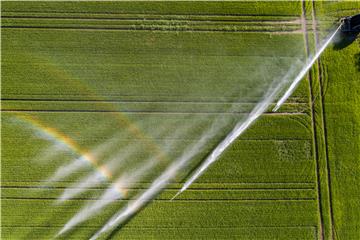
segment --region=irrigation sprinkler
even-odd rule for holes
[[[342,18],[341,21],[342,25],[341,30],[343,33],[353,35],[357,35],[360,31],[360,14],[358,14],[356,15],[350,16]]]

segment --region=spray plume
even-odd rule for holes
[[[96,233],[89,240],[95,240],[101,235],[113,229],[113,228],[126,221],[130,218],[145,205],[155,197],[169,182],[179,171],[185,167],[189,159],[191,159],[197,154],[199,149],[203,147],[206,143],[208,139],[212,137],[212,134],[205,134],[197,143],[189,149],[163,172],[159,177],[155,179],[149,188],[141,194],[135,198],[135,200],[130,202],[128,206],[125,207],[117,213]]]
[[[290,69],[290,70],[278,84],[276,88],[270,88],[270,89],[264,99],[256,105],[256,106],[251,112],[245,121],[237,124],[235,127],[226,137],[212,152],[199,167],[195,171],[191,176],[184,184],[180,191],[171,199],[173,199],[188,188],[211,164],[215,162],[218,158],[232,142],[238,138],[263,112],[268,108],[271,103],[281,91],[285,85],[289,83],[291,79],[290,78],[293,74],[295,68]],[[275,112],[291,94],[293,92],[300,81],[330,43],[336,34],[340,30],[341,24],[327,39],[319,50],[314,56],[309,58],[306,64],[300,71],[291,84],[281,99],[279,100],[274,109]]]
[[[310,69],[323,52],[332,41],[335,36],[340,29],[342,25],[340,25],[321,45],[320,49],[318,50],[314,56],[309,58],[306,62],[304,67],[303,67],[290,86],[283,96],[279,99],[276,105],[273,110],[274,112],[278,110],[281,106],[290,96],[294,91],[299,83]]]
[[[289,71],[285,77],[279,81],[274,81],[274,85],[268,90],[263,98],[247,116],[235,125],[233,129],[220,143],[194,172],[181,189],[178,194],[186,190],[211,164],[215,162],[218,158],[225,150],[238,137],[268,108],[270,104],[284,88],[287,84],[291,83],[289,88],[275,106],[274,111],[278,110],[295,89],[297,85],[331,41],[340,27],[325,41],[323,46],[318,50],[314,56],[308,60],[297,76],[293,79],[294,70]],[[182,170],[189,164],[190,160],[194,158],[200,151],[218,132],[222,127],[218,124],[223,117],[219,115],[211,127],[202,133],[202,134],[195,144],[188,146],[183,150],[181,155],[164,170],[150,185],[145,191],[137,195],[127,206],[123,208],[112,217],[91,239],[95,239],[104,233],[110,231],[120,224],[125,222],[151,200]],[[138,179],[148,170],[145,166],[145,170],[139,167],[138,175],[134,172],[130,172],[134,178],[129,174],[116,179],[109,189],[104,192],[99,201],[92,205],[89,205],[74,216],[63,228],[58,235],[68,231],[76,225],[97,213],[107,205],[119,198],[115,193],[119,185],[119,181],[122,182],[121,188],[132,186],[127,181]],[[79,188],[82,189],[88,188],[90,180],[101,181],[100,175],[104,175],[109,180],[113,180],[113,173],[109,171],[109,166],[100,164],[92,153],[83,149],[74,141],[55,129],[47,127],[35,122],[32,124],[40,128],[45,132],[58,141],[62,142],[74,151],[80,155],[79,161],[85,160],[95,167],[98,172],[81,180]],[[148,147],[153,151],[157,152],[160,159],[164,158],[162,148],[148,141],[148,137],[132,124],[131,121],[123,116],[116,116],[121,124],[127,127],[129,131],[135,138],[146,142]],[[61,168],[58,176],[62,177],[65,172],[70,173],[75,171],[79,166],[77,162]],[[79,193],[64,192],[64,195],[59,199],[68,199]],[[151,168],[152,158],[149,159],[149,168]]]
[[[130,171],[120,176],[104,194],[100,198],[92,204],[90,204],[85,207],[66,223],[64,227],[58,232],[57,236],[61,235],[69,231],[73,228],[80,223],[85,221],[91,217],[99,213],[99,211],[108,205],[115,201],[119,199],[123,199],[126,195],[127,189],[131,188],[134,184],[142,179],[151,173],[151,169],[155,166],[160,163],[159,159],[155,156],[145,160],[145,163],[139,163],[140,166],[136,166],[134,171]],[[189,131],[192,126],[185,125],[181,128],[178,128],[175,133],[172,133],[171,136],[176,138],[184,134]],[[167,153],[173,150],[176,146],[175,142],[173,142],[161,150]],[[84,181],[80,181],[79,185],[83,182],[85,183],[89,182],[89,179],[93,179],[93,175],[90,178]],[[118,193],[116,198],[114,197],[114,190],[123,194],[119,195]],[[123,155],[122,161],[131,155],[127,155],[125,158]],[[114,157],[111,161],[117,160]],[[112,166],[108,168],[114,169]],[[64,199],[64,196],[60,198],[60,199]],[[70,198],[67,195],[66,198]]]

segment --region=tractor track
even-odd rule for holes
[[[116,31],[114,30],[133,31],[167,31],[226,32],[272,32],[277,34],[286,33],[300,33],[301,20],[298,18],[280,19],[276,16],[263,16],[264,20],[259,16],[233,15],[175,15],[171,14],[167,15],[141,14],[126,14],[109,17],[109,15],[96,16],[87,14],[82,16],[76,15],[82,13],[61,13],[64,14],[72,14],[67,16],[55,15],[59,13],[36,13],[37,14],[50,14],[48,15],[30,15],[34,13],[25,15],[17,13],[10,13],[5,11],[2,16],[2,28],[7,29],[34,29],[73,30],[105,30]]]
[[[313,144],[314,158],[316,165],[316,175],[317,201],[319,213],[319,218],[320,224],[319,229],[319,233],[322,240],[324,239],[324,230],[323,232],[324,225],[322,200],[321,188],[320,171],[319,162],[319,158],[317,138],[316,122],[315,115],[315,110],[313,104],[315,100],[313,94],[313,90],[312,86],[313,82],[313,76],[310,71],[307,75],[309,80],[309,84],[310,102],[309,102],[311,113],[311,120],[313,139]],[[305,1],[302,0],[302,18],[304,32],[304,36],[306,52],[307,56],[311,55],[310,54],[309,37],[307,29],[305,26],[307,26]],[[312,29],[315,31],[315,28]]]
[[[32,16],[28,15],[24,16],[20,16],[2,15],[1,18],[4,19],[22,19],[26,20],[30,19],[47,20],[86,20],[117,21],[121,22],[122,21],[138,21],[142,22],[153,21],[159,21],[163,22],[168,21],[181,22],[190,23],[188,22],[210,23],[214,22],[215,23],[240,23],[265,24],[270,25],[274,24],[275,25],[279,24],[292,25],[296,25],[300,24],[300,19],[288,20],[259,19],[243,18],[235,19],[237,18],[225,19],[227,18],[221,19],[207,19],[209,18],[204,19],[198,18],[199,19],[185,18],[181,18],[171,17],[173,18],[165,17],[157,17],[147,16],[139,17],[141,16],[127,17],[100,17],[82,16],[84,17],[78,16]]]
[[[45,30],[67,30],[72,31],[70,30],[76,31],[80,30],[89,31],[150,31],[173,32],[210,32],[208,33],[215,32],[228,32],[251,33],[262,33],[285,34],[298,34],[302,33],[302,30],[282,30],[284,31],[276,30],[265,30],[267,29],[251,30],[223,29],[199,29],[191,28],[183,29],[180,25],[180,27],[175,26],[173,27],[169,26],[168,29],[165,24],[164,27],[160,26],[146,28],[141,26],[139,28],[133,27],[126,27],[122,28],[118,27],[91,27],[87,26],[81,27],[80,26],[76,27],[70,27],[60,26],[56,27],[44,26],[2,26],[1,29],[12,29]]]
[[[154,111],[150,110],[146,111],[142,110],[137,111],[135,110],[121,110],[117,111],[113,110],[85,110],[77,109],[72,110],[68,109],[64,110],[60,109],[57,110],[53,109],[19,109],[1,109],[1,112],[64,112],[62,113],[71,112],[77,112],[98,113],[128,113],[155,114],[194,114],[198,115],[205,114],[224,114],[228,115],[237,114],[247,114],[250,112],[219,112],[221,111],[207,112],[203,111],[203,112],[196,111],[190,112],[192,111]],[[275,112],[269,111],[271,112],[264,112],[263,115],[308,115],[308,114],[301,112]]]
[[[332,194],[331,181],[331,173],[329,159],[328,155],[327,130],[326,123],[325,108],[324,95],[323,97],[324,92],[323,81],[324,81],[323,76],[323,70],[320,57],[317,61],[317,67],[319,72],[318,74],[319,88],[320,94],[319,92],[321,114],[320,114],[322,130],[322,135],[324,143],[323,142],[324,147],[323,148],[325,156],[326,172],[325,179],[326,177],[326,185],[328,193],[329,201],[330,222],[329,225],[331,233],[330,234],[331,239],[335,240],[334,236],[336,235],[334,223]],[[312,1],[312,16],[314,31],[315,42],[317,47],[319,41],[319,37],[317,29],[316,16],[316,12],[315,3],[316,2]]]

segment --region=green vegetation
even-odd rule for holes
[[[41,2],[32,2],[21,5],[15,2],[6,3],[2,8],[4,12],[24,12],[24,8],[28,12],[37,14],[37,12],[44,13],[62,13],[62,17],[67,14],[80,13],[85,15],[92,14],[133,14],[135,13],[139,15],[149,13],[149,14],[164,15],[172,14],[179,15],[248,15],[264,16],[299,16],[301,9],[301,3],[296,1],[292,2],[285,1],[281,2],[268,2],[264,1],[240,3],[226,3],[226,4],[219,2],[182,2],[125,2],[121,3],[113,2],[108,2],[100,5],[95,2],[86,2],[79,4],[71,2],[64,3],[60,2],[47,3]]]
[[[329,215],[331,216],[332,224],[331,228],[334,238],[345,239],[357,239],[360,234],[360,229],[358,228],[360,221],[359,213],[360,209],[359,197],[360,193],[358,182],[360,171],[359,158],[360,160],[360,140],[359,136],[360,126],[359,98],[360,60],[360,48],[359,39],[350,45],[344,48],[336,47],[328,49],[321,60],[321,75],[322,91],[326,93],[322,100],[321,110],[324,116],[325,131],[323,133],[325,140],[323,151],[327,161],[327,173],[330,177],[328,181],[329,201]],[[321,11],[327,11],[332,15],[337,17],[347,15],[359,14],[359,2],[349,2],[344,4],[324,3],[317,3],[317,8]]]
[[[316,36],[321,33],[313,32],[313,20],[320,19],[318,28],[322,30],[344,14],[354,14],[359,7],[357,2],[328,2],[294,1],[288,2],[255,1],[243,2],[66,2],[2,2],[2,65],[1,188],[2,192],[1,227],[1,239],[51,239],[71,217],[87,203],[94,202],[111,183],[103,183],[61,204],[54,204],[58,196],[78,179],[89,174],[91,167],[81,169],[75,174],[46,188],[41,186],[59,167],[72,162],[79,154],[69,151],[61,152],[50,161],[41,163],[42,150],[54,147],[41,133],[35,134],[31,125],[21,120],[21,116],[32,116],[64,133],[85,149],[92,149],[114,134],[114,129],[131,129],[134,122],[144,130],[143,134],[153,140],[150,146],[147,137],[137,139],[149,152],[156,151],[155,147],[171,141],[180,147],[198,139],[164,139],[167,133],[175,132],[179,122],[203,123],[192,130],[193,137],[211,125],[215,114],[229,114],[229,119],[234,122],[254,107],[255,102],[264,92],[251,93],[251,86],[259,86],[265,78],[271,80],[288,68],[296,57],[314,49]],[[182,175],[120,230],[113,233],[115,239],[356,239],[359,234],[359,194],[360,118],[359,111],[360,47],[359,39],[345,49],[329,48],[284,106],[276,114],[269,110],[229,148],[217,162],[195,183],[174,201],[168,201],[177,191],[184,180]],[[96,217],[81,224],[62,239],[87,239],[116,211],[128,200],[122,200],[112,203]],[[149,181],[135,183],[129,191],[130,197],[149,186]],[[124,147],[134,139],[121,131],[116,148]],[[229,112],[231,100],[236,100],[234,93],[246,96]],[[204,157],[218,142],[209,142],[198,158]],[[168,131],[159,137],[152,134],[162,130],[152,126],[166,126]],[[249,77],[249,82],[239,87],[235,79]],[[301,16],[306,16],[306,33],[301,25]],[[148,152],[135,155],[134,160],[146,158]],[[172,158],[181,153],[173,150],[167,157]],[[187,113],[196,113],[196,118],[189,120]],[[173,88],[177,89],[177,95],[171,95]],[[264,71],[258,71],[260,63]]]

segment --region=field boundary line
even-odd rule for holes
[[[8,11],[4,10],[3,9],[2,14],[7,13],[20,13],[39,14],[37,13],[44,14],[82,14],[103,15],[141,15],[141,16],[145,15],[149,15],[174,16],[178,16],[182,17],[193,16],[207,17],[211,16],[218,17],[260,17],[258,16],[267,17],[274,17],[279,18],[277,17],[290,18],[298,18],[298,15],[278,15],[264,14],[260,15],[256,14],[236,14],[226,13],[222,14],[198,13],[186,13],[182,14],[164,13],[159,13],[155,14],[150,12],[146,13],[141,13],[131,12],[133,13],[127,12],[129,13],[121,12],[86,12],[88,13],[72,11],[67,12],[63,11],[18,11],[20,10],[14,11]]]
[[[207,114],[209,115],[214,114],[223,114],[230,115],[243,114],[247,114],[251,111],[247,112],[245,111],[243,112],[214,112],[200,112],[196,111],[192,112],[180,111],[177,112],[173,111],[172,112],[168,111],[137,111],[121,110],[117,111],[111,110],[79,110],[81,109],[73,110],[68,109],[66,110],[60,110],[62,109],[56,110],[34,109],[1,109],[1,112],[62,112],[66,113],[77,112],[98,113],[132,113],[137,114],[135,113],[150,114],[192,114],[196,115]],[[263,113],[263,115],[280,115],[278,116],[287,115],[307,115],[306,113],[302,112],[265,112],[267,113]]]
[[[320,223],[319,231],[317,235],[320,235],[320,239],[324,240],[323,221],[324,223],[323,214],[323,209],[321,198],[322,200],[321,193],[321,186],[320,173],[319,158],[318,149],[317,136],[316,123],[315,114],[315,110],[313,105],[314,99],[312,83],[313,85],[313,76],[311,71],[307,74],[309,81],[309,101],[311,113],[313,140],[313,146],[314,158],[316,166],[316,177],[317,199],[319,223]],[[305,48],[307,57],[311,56],[310,55],[309,36],[307,28],[304,26],[307,26],[306,9],[306,0],[302,0],[302,17],[304,33]],[[310,0],[312,4],[313,4],[313,0]]]
[[[310,198],[263,198],[265,199],[257,198],[253,198],[225,199],[218,199],[202,198],[196,199],[198,198],[191,198],[177,199],[171,200],[174,202],[188,202],[186,201],[193,202],[244,202],[260,202],[258,201],[264,202],[266,201],[271,202],[304,201],[315,201],[316,199],[317,198],[313,198],[309,197]],[[45,197],[41,198],[31,197],[2,197],[1,200],[37,200],[41,201],[48,200],[57,200],[60,198],[56,197]],[[100,198],[91,198],[79,197],[77,198],[67,199],[63,200],[64,202],[77,201],[97,201],[102,199]],[[156,198],[151,201],[154,202],[170,202],[168,198],[160,199],[156,199]],[[132,200],[130,199],[122,199],[118,198],[120,199],[116,199],[113,201],[120,202],[127,202]]]
[[[280,139],[238,139],[235,141],[250,142],[284,142],[284,141],[288,142],[295,141],[299,141],[306,142],[311,141],[311,139],[303,138],[295,138],[297,139],[289,138],[284,138]],[[160,140],[164,140],[181,141],[196,141],[199,139],[183,138],[170,138],[163,137],[165,138],[151,138],[153,139]],[[124,139],[119,139],[119,141],[126,141],[129,139],[127,138],[122,138]],[[216,143],[216,141],[212,141],[212,143]],[[11,142],[10,140],[9,142]],[[227,184],[226,182],[225,184]],[[252,184],[251,182],[250,184]],[[16,139],[15,140],[16,142]]]
[[[268,225],[260,226],[252,226],[254,225],[246,226],[230,226],[210,227],[202,227],[204,226],[198,227],[188,227],[184,226],[178,227],[170,227],[156,226],[152,227],[144,226],[139,227],[135,226],[129,226],[129,225],[125,227],[127,228],[142,229],[223,229],[244,228],[295,228],[293,229],[300,228],[316,228],[316,226],[310,225],[298,225],[286,226],[282,225],[276,226],[266,226]],[[30,225],[26,226],[22,225],[5,225],[1,227],[7,228],[11,228],[15,227],[20,228],[33,228],[31,227],[38,228],[49,228],[49,226]],[[79,228],[85,228],[98,229],[98,227],[96,226],[87,226],[81,225],[83,226],[79,226]],[[63,227],[63,225],[53,225],[50,227],[56,228]]]
[[[313,187],[305,188],[290,188],[292,187],[284,188],[228,188],[224,187],[222,188],[192,188],[188,190],[191,191],[223,191],[290,191],[305,191],[314,190],[314,188]],[[50,187],[38,186],[1,186],[0,188],[5,189],[13,189],[11,190],[18,189],[51,189],[55,190],[60,189],[83,189],[79,187],[56,187],[48,186]],[[148,188],[144,187],[135,187],[131,188],[127,188],[127,190],[145,190]],[[106,187],[91,187],[93,188],[88,188],[86,189],[93,190],[103,190],[108,188]],[[170,191],[177,191],[181,189],[182,188],[166,188],[163,192]]]
[[[14,15],[2,15],[1,18],[4,19],[25,19],[23,20],[32,19],[37,19],[41,20],[45,19],[64,20],[80,20],[109,21],[138,21],[145,22],[156,21],[193,22],[209,23],[213,22],[222,23],[260,23],[269,25],[273,24],[276,25],[280,24],[291,25],[300,25],[300,19],[283,19],[285,20],[277,19],[261,19],[241,18],[237,19],[232,16],[225,15],[222,17],[228,17],[223,19],[199,18],[189,18],[179,17],[175,15],[170,15],[174,18],[166,17],[162,17],[161,15],[157,15],[148,15],[128,17],[99,17],[87,15],[82,17],[80,16],[48,16]],[[261,17],[261,15],[255,15],[252,17]],[[239,15],[239,17],[249,17],[247,16],[243,16]]]
[[[326,172],[325,176],[327,190],[328,192],[329,209],[330,219],[329,217],[330,238],[334,240],[335,233],[334,224],[333,209],[332,198],[331,179],[331,175],[329,163],[328,151],[327,136],[325,104],[323,94],[325,94],[323,87],[323,70],[321,62],[321,57],[316,62],[319,73],[318,72],[319,92],[319,102],[321,113],[320,111],[321,124],[322,128],[323,148],[324,153],[325,157]],[[319,37],[317,29],[318,22],[317,24],[316,19],[316,9],[314,0],[313,0],[312,5],[313,25],[315,26],[314,31],[315,42],[317,47],[319,43]]]
[[[309,184],[313,184],[313,182],[247,182],[229,183],[217,183],[219,182],[213,183],[207,183],[202,182],[198,183],[195,183],[191,186],[200,185],[216,185],[220,184],[237,185],[249,185],[262,184],[266,185],[277,184],[298,184],[302,185]],[[47,181],[7,181],[14,183],[14,182],[27,183],[31,182],[34,183],[34,182],[39,183],[43,183]],[[151,184],[151,182],[136,182],[136,184]],[[61,181],[61,183],[73,183],[73,181]],[[183,183],[179,182],[180,183],[171,183],[174,184],[179,184],[180,186],[181,187]],[[4,183],[4,181],[1,182]],[[188,188],[191,189],[191,188],[192,187]]]
[[[285,30],[281,31],[277,30],[269,30],[263,29],[259,30],[253,29],[254,30],[246,29],[248,30],[226,29],[200,29],[184,27],[185,28],[180,27],[176,27],[176,25],[173,27],[167,27],[164,25],[166,27],[156,26],[147,28],[145,27],[139,27],[141,28],[133,27],[89,27],[91,26],[78,27],[68,26],[70,27],[62,26],[64,27],[46,26],[1,26],[1,29],[11,29],[34,30],[53,30],[66,31],[64,30],[73,31],[83,30],[86,31],[132,31],[134,32],[139,31],[162,32],[203,32],[214,33],[218,32],[241,33],[260,33],[285,34],[302,34],[302,30]]]
[[[34,102],[90,102],[123,103],[153,103],[186,104],[225,104],[257,104],[257,102],[253,101],[254,102],[248,101],[241,102],[239,101],[179,101],[173,100],[175,101],[147,100],[149,101],[143,100],[145,101],[137,100],[117,100],[103,99],[105,100],[99,99],[42,99],[20,98],[2,98],[1,101],[13,101]],[[301,102],[288,102],[283,104],[292,105],[302,104],[304,105],[309,103]],[[276,102],[272,102],[271,104],[276,104]]]

